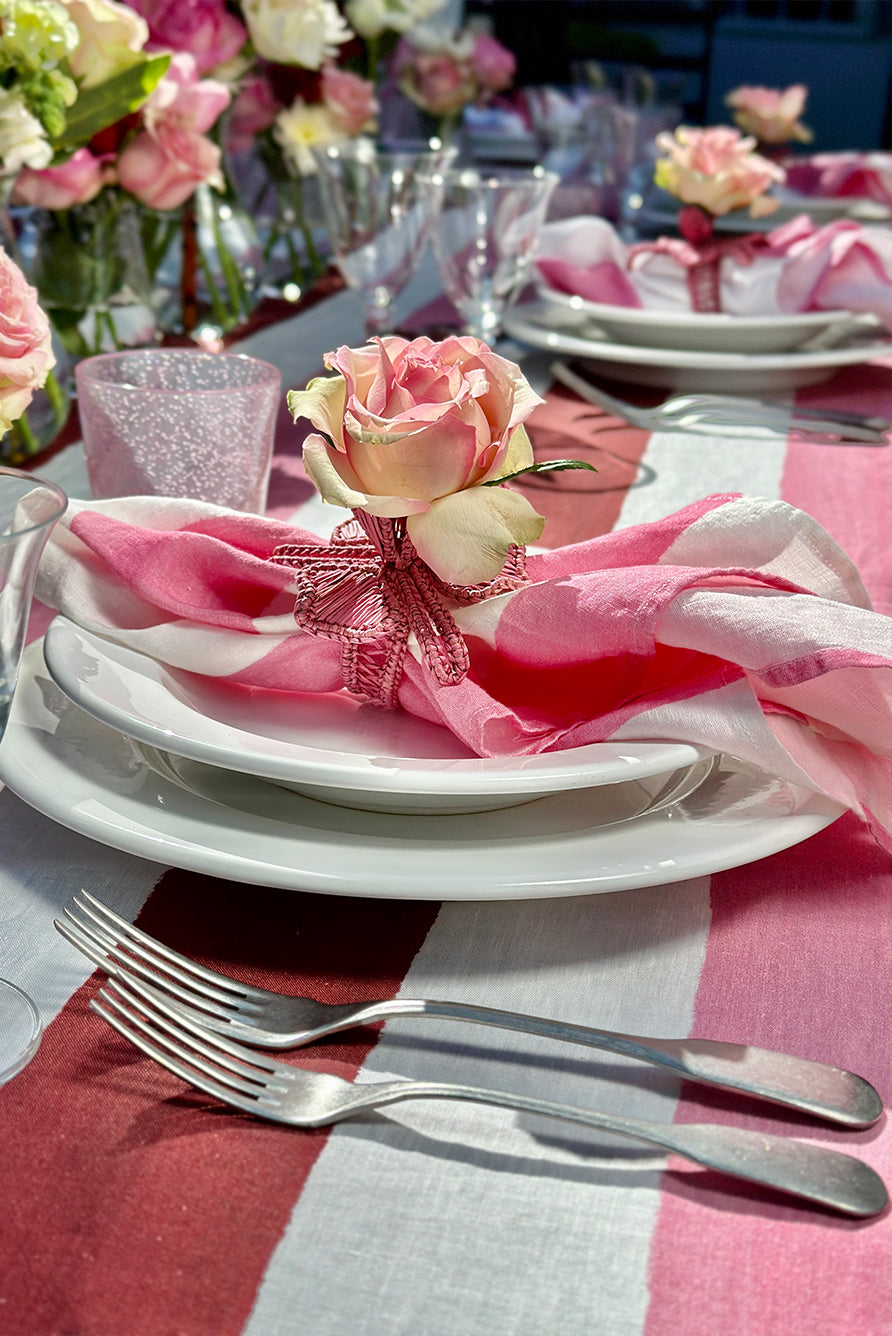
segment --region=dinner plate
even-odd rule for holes
[[[389,712],[361,704],[344,693],[322,696],[243,689],[212,678],[172,670],[154,660],[81,629],[61,616],[48,628],[43,651],[51,676],[68,696],[95,718],[149,745],[208,764],[270,779],[326,801],[365,809],[404,812],[480,811],[524,803],[548,793],[623,782],[686,767],[707,755],[707,750],[681,742],[603,743],[540,755],[479,758],[448,730],[402,711]]]
[[[855,317],[852,312],[841,310],[747,316],[627,307],[591,301],[539,284],[537,288],[545,316],[568,332],[596,338],[605,337],[624,344],[653,346],[665,349],[762,354],[785,352],[796,348],[833,327],[838,328],[841,339]]]
[[[730,234],[766,233],[805,213],[819,227],[841,218],[846,218],[868,225],[882,224],[892,218],[892,209],[880,202],[866,197],[826,197],[802,194],[783,187],[774,191],[779,201],[779,208],[773,213],[753,220],[745,208],[715,218],[716,232]],[[636,225],[650,234],[660,231],[677,231],[679,205],[667,196],[664,200],[655,196],[645,201],[636,214]]]
[[[0,778],[22,799],[60,824],[105,844],[163,864],[246,883],[358,897],[440,900],[500,900],[573,896],[670,883],[745,864],[801,842],[841,816],[841,806],[723,757],[698,762],[703,774],[687,777],[693,791],[681,800],[628,819],[641,799],[640,782],[551,795],[520,807],[470,815],[402,816],[337,807],[308,798],[257,778],[179,758],[162,757],[85,713],[58,688],[45,669],[39,641],[27,647],[0,756]]]
[[[519,342],[557,354],[581,358],[593,364],[599,374],[630,383],[661,386],[683,391],[771,394],[821,382],[842,367],[892,355],[892,339],[878,336],[870,327],[847,336],[832,348],[802,348],[784,353],[764,354],[695,351],[677,348],[660,348],[622,343],[554,328],[541,302],[529,302],[508,311],[503,320],[503,332]]]

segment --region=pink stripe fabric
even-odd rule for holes
[[[892,996],[888,984],[892,953],[892,870],[888,859],[847,816],[802,846],[711,879],[711,922],[691,1033],[748,1042],[793,1052],[855,1070],[873,1082],[886,1102],[892,1099]],[[888,1336],[892,1329],[892,1215],[865,1224],[804,1211],[754,1190],[736,1188],[685,1169],[668,1173],[651,1251],[650,1304],[643,1336],[716,1336],[783,1336],[806,1331],[812,1336]],[[813,514],[852,556],[877,607],[888,608],[892,570],[888,525],[892,487],[892,451],[822,446],[790,440],[783,478],[783,497]],[[680,1122],[707,1120],[790,1133],[850,1150],[892,1182],[892,1141],[885,1122],[860,1133],[837,1132],[811,1120],[740,1109],[739,1101],[688,1087],[675,1115]],[[860,411],[892,415],[892,380],[886,368],[857,368]],[[852,372],[803,395],[804,401],[823,406],[852,404]]]

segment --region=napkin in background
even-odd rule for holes
[[[892,849],[892,620],[874,612],[855,568],[827,533],[807,515],[782,502],[724,495],[709,497],[664,519],[528,558],[531,585],[454,612],[470,651],[472,669],[459,685],[439,688],[410,651],[398,695],[403,708],[445,726],[481,756],[534,753],[617,739],[690,741],[730,753],[794,784],[823,793],[857,812],[884,846]],[[36,596],[80,625],[176,668],[254,688],[303,693],[336,691],[342,686],[338,643],[296,630],[289,569],[267,560],[281,542],[322,542],[283,523],[184,500],[136,497],[96,503],[74,502],[47,544]]]
[[[824,198],[851,198],[868,199],[892,207],[892,154],[878,151],[869,153],[853,152],[826,153],[791,159],[784,163],[786,186],[800,194]]]
[[[803,214],[761,237],[753,257],[746,256],[746,242],[729,242],[720,269],[721,311],[741,316],[789,314],[814,310],[844,310],[875,315],[892,331],[892,230],[883,226],[866,226],[844,218],[818,228]],[[580,217],[547,224],[541,230],[535,265],[545,285],[559,292],[608,304],[668,311],[692,309],[686,269],[671,252],[626,245],[607,221],[594,217]],[[673,247],[685,247],[685,243],[675,240]]]

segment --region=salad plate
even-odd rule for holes
[[[393,812],[471,812],[525,803],[544,795],[646,778],[689,766],[710,754],[706,749],[679,742],[599,743],[564,751],[480,759],[447,729],[402,711],[385,711],[361,704],[344,693],[323,696],[245,689],[208,677],[178,671],[57,617],[46,632],[43,655],[51,677],[67,696],[94,718],[143,743],[199,762],[268,779],[334,804]]]
[[[55,821],[94,840],[159,863],[250,884],[358,897],[446,900],[502,900],[572,896],[662,885],[745,864],[799,843],[839,818],[844,808],[726,757],[704,759],[666,784],[666,777],[551,795],[522,806],[468,815],[413,816],[349,809],[314,800],[264,780],[154,751],[86,714],[60,690],[45,669],[39,641],[27,647],[0,757],[0,777],[20,798]]]
[[[623,344],[691,351],[762,354],[787,352],[832,329],[838,330],[841,339],[856,317],[846,310],[811,311],[791,314],[773,313],[752,316],[620,306],[592,301],[539,284],[538,291],[545,316],[569,332],[607,338]]]
[[[673,347],[656,347],[616,342],[605,336],[556,328],[542,302],[527,302],[508,311],[503,320],[503,333],[520,343],[555,354],[583,359],[592,364],[599,374],[630,383],[673,388],[681,391],[755,394],[763,396],[825,381],[842,367],[892,355],[892,338],[876,330],[870,317],[856,317],[853,330],[828,347],[820,346],[820,337],[812,345],[781,353],[709,352]],[[831,325],[829,335],[837,333]]]

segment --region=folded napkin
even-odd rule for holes
[[[855,198],[868,199],[892,207],[892,154],[885,152],[838,152],[791,159],[784,163],[786,175],[786,186],[800,194],[825,198]]]
[[[724,241],[719,280],[722,312],[742,316],[840,309],[874,314],[892,331],[892,230],[883,226],[865,226],[850,220],[838,220],[818,228],[804,214],[762,236]],[[544,283],[556,291],[607,304],[671,311],[693,309],[687,272],[695,252],[681,239],[627,246],[607,221],[594,217],[579,217],[546,224],[542,229],[535,265]]]
[[[827,533],[810,517],[781,502],[713,495],[665,519],[527,558],[531,584],[453,612],[470,651],[471,669],[458,685],[439,687],[410,644],[399,688],[400,706],[450,729],[480,756],[538,753],[609,740],[683,740],[729,752],[795,784],[827,794],[857,812],[886,846],[892,848],[892,621],[873,611],[856,570]],[[38,597],[77,623],[178,669],[281,692],[332,692],[342,687],[339,644],[295,629],[292,570],[268,560],[282,542],[326,543],[286,524],[183,499],[139,498],[72,504],[49,541],[39,576]]]

